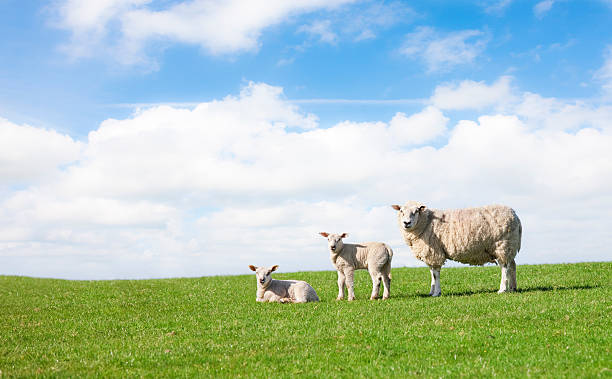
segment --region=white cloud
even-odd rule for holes
[[[299,29],[298,27],[298,32],[306,33],[314,37],[318,37],[320,41],[325,43],[334,44],[337,42],[338,37],[331,29],[331,20],[318,20],[308,25],[302,25]]]
[[[524,223],[524,240],[518,263],[562,262],[605,259],[611,241],[609,215],[612,210],[612,126],[608,108],[544,98],[538,95],[515,93],[517,101],[504,107],[504,114],[488,114],[452,125],[439,108],[428,106],[416,114],[397,113],[391,120],[363,123],[345,121],[327,128],[318,127],[315,116],[305,114],[285,99],[280,88],[251,83],[236,96],[201,104],[191,109],[160,106],[138,111],[129,119],[104,121],[81,146],[67,137],[38,129],[13,142],[15,151],[42,144],[38,135],[59,139],[61,146],[79,145],[75,153],[46,167],[44,161],[14,160],[17,170],[40,165],[51,174],[46,176],[29,175],[18,188],[5,188],[0,197],[0,256],[3,262],[1,273],[79,278],[154,277],[246,273],[248,264],[281,264],[282,270],[331,269],[325,243],[317,233],[322,231],[350,233],[349,241],[383,240],[394,247],[394,266],[418,264],[400,238],[391,204],[415,198],[437,208],[505,203],[514,207]],[[553,116],[576,119],[559,127],[535,126]],[[494,86],[471,82],[469,86],[491,91]]]
[[[492,105],[498,105],[511,102],[513,98],[512,90],[510,85],[512,78],[508,76],[503,76],[491,85],[487,85],[483,82],[477,82],[469,80],[462,81],[458,84],[447,84],[436,87],[432,100],[433,105],[441,109],[461,110],[464,109],[482,109]]]
[[[612,107],[608,105],[595,105],[579,100],[563,100],[555,98],[545,98],[538,94],[527,92],[520,93],[517,89],[512,87],[512,76],[503,76],[491,84],[467,80],[457,83],[444,84],[437,86],[430,100],[432,105],[442,110],[474,110],[516,115],[532,129],[546,129],[568,131],[573,131],[586,127],[604,129],[609,126],[609,120],[612,116]]]
[[[475,30],[465,30],[447,33],[441,33],[430,27],[418,27],[415,32],[407,35],[403,45],[400,49],[400,53],[408,57],[422,59],[428,68],[428,72],[443,71],[447,71],[458,65],[463,65],[472,63],[483,51],[486,46],[488,39],[483,31]]]
[[[58,3],[55,25],[71,32],[71,41],[63,48],[74,58],[88,57],[105,51],[111,53],[123,64],[139,64],[149,62],[144,50],[154,41],[171,42],[198,45],[212,54],[229,54],[257,50],[259,46],[259,37],[265,28],[281,23],[290,17],[323,9],[333,9],[354,0],[314,1],[301,0],[288,2],[280,0],[269,1],[221,0],[200,0],[182,1],[162,9],[153,7],[150,0],[98,0],[94,1],[72,0],[65,0]]]
[[[390,120],[389,131],[395,139],[396,143],[409,145],[418,144],[422,144],[431,140],[444,134],[449,119],[443,115],[441,111],[431,106],[429,106],[419,113],[407,117],[406,114],[399,112]]]
[[[520,101],[507,108],[507,112],[513,112],[520,116],[533,128],[541,128],[561,130],[577,130],[584,127],[591,127],[599,129],[605,129],[609,128],[609,121],[612,116],[612,107],[605,105],[596,106],[583,101],[565,101],[554,98],[545,98],[537,94],[527,92],[520,95]]]
[[[541,18],[551,9],[555,2],[554,0],[546,0],[538,2],[534,7],[533,10],[536,17]]]
[[[0,186],[13,184],[28,183],[47,176],[55,175],[60,166],[71,163],[78,159],[82,144],[65,135],[52,130],[42,129],[26,125],[16,125],[0,117]]]

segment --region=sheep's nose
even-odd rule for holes
[[[412,222],[405,222],[404,220],[404,227],[406,228],[410,227],[411,223]]]
[[[336,249],[336,246],[332,246],[331,249],[333,251],[337,250]]]
[[[262,285],[265,281],[265,279],[260,279],[260,283],[262,283]]]

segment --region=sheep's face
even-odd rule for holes
[[[263,267],[257,267],[252,265],[248,267],[253,271],[255,271],[256,276],[258,285],[262,286],[263,287],[267,287],[271,281],[272,280],[271,275],[271,273],[277,269],[278,265],[273,266],[269,268]]]
[[[348,236],[346,233],[340,234],[331,234],[322,232],[320,234],[328,239],[328,246],[332,254],[338,253],[342,250],[343,244],[343,243],[342,239]]]
[[[416,204],[407,204],[401,207],[395,205],[391,206],[398,211],[398,215],[400,226],[401,227],[406,230],[409,231],[415,228],[418,223],[419,219],[426,207],[424,205]]]

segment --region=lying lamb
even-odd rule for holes
[[[431,277],[431,296],[441,296],[440,269],[447,259],[474,265],[482,265],[488,262],[497,262],[501,267],[501,281],[499,293],[516,290],[516,266],[514,258],[520,249],[522,230],[521,222],[512,208],[499,205],[453,210],[442,210],[430,209],[418,202],[410,201],[403,206],[392,205],[393,209],[397,210],[400,229],[405,242],[409,245],[415,256],[430,267]]]
[[[299,303],[312,302],[320,301],[315,291],[306,281],[290,280],[276,280],[271,278],[271,273],[277,269],[278,264],[268,268],[249,265],[249,269],[256,272],[257,282],[257,288],[256,301],[261,302]]]
[[[354,288],[353,284],[354,270],[359,269],[368,269],[373,283],[371,299],[378,298],[380,287],[380,282],[382,279],[384,286],[383,299],[387,299],[390,294],[391,268],[391,263],[393,252],[391,248],[385,244],[380,242],[369,242],[361,244],[344,244],[342,238],[349,236],[345,233],[340,235],[321,232],[320,234],[328,239],[328,245],[330,250],[331,260],[338,273],[338,281],[339,293],[337,299],[340,300],[344,298],[344,286],[348,287],[348,301],[354,300]]]

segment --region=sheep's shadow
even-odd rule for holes
[[[516,293],[542,292],[555,291],[578,290],[588,290],[602,287],[599,285],[587,285],[565,286],[554,286],[540,286],[521,288],[517,289]],[[442,292],[442,296],[454,296],[458,297],[465,296],[470,296],[478,294],[497,293],[497,289],[481,289],[479,290],[475,290]],[[428,294],[421,293],[414,295],[397,295],[392,297],[404,298],[415,297],[425,298],[432,297]]]

